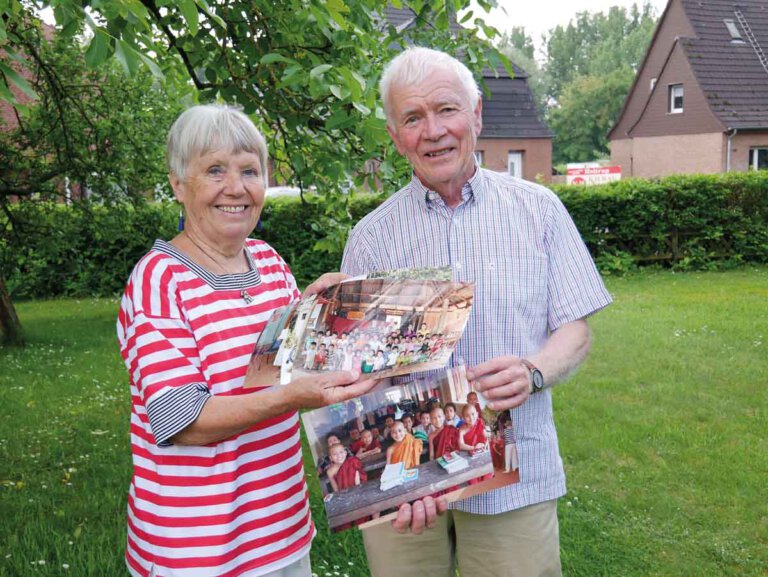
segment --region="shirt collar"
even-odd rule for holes
[[[430,189],[423,184],[414,172],[410,185],[412,190],[413,196],[428,208],[432,207],[436,204],[441,204],[444,202],[438,193]],[[482,196],[482,186],[483,182],[482,169],[476,165],[476,169],[472,177],[466,182],[462,188],[462,197],[463,203],[468,204],[479,201]]]

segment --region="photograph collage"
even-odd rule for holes
[[[344,403],[305,412],[302,417],[323,495],[329,527],[334,531],[390,519],[399,505],[430,495],[443,495],[450,501],[481,493],[519,480],[514,427],[507,410],[497,413],[483,407],[482,399],[470,387],[462,365],[454,368],[384,380],[370,393]]]
[[[466,325],[473,302],[474,283],[451,282],[449,269],[422,269],[414,271],[395,271],[371,277],[348,279],[321,292],[275,311],[256,344],[249,370],[251,386],[265,385],[277,381],[286,384],[294,377],[355,368],[372,378],[382,378],[441,368],[446,365]]]

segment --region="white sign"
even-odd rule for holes
[[[594,163],[587,163],[575,164],[567,164],[566,184],[579,184],[590,185],[603,184],[608,182],[621,180],[621,166],[600,166]]]

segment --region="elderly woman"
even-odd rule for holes
[[[128,499],[127,565],[133,576],[310,576],[308,552],[314,534],[303,471],[297,409],[340,402],[365,393],[376,381],[355,382],[360,372],[335,372],[297,380],[286,386],[249,388],[246,376],[250,356],[259,335],[274,310],[299,298],[294,278],[284,260],[266,243],[248,238],[257,223],[264,201],[267,178],[267,154],[264,139],[246,115],[228,106],[196,106],[183,113],[172,126],[167,144],[171,187],[186,213],[185,230],[169,242],[158,240],[133,270],[122,300],[117,327],[122,356],[129,371],[132,397],[131,436],[134,469]],[[313,285],[317,290],[332,280],[322,278]]]

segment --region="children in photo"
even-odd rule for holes
[[[340,444],[340,440],[338,436],[334,434],[328,434],[327,440],[328,454],[323,457],[318,464],[318,476],[324,475],[331,464],[330,455],[330,447]],[[348,456],[353,456],[353,454],[347,447]]]
[[[445,423],[457,428],[463,423],[459,416],[457,415],[456,410],[454,403],[450,402],[445,404],[444,409],[445,419]]]
[[[403,422],[397,420],[392,427],[392,437],[394,444],[386,450],[387,464],[402,462],[407,470],[419,466],[423,445],[422,441],[415,438],[411,434],[407,432]]]
[[[336,349],[336,346],[333,344],[329,344],[328,348],[328,352],[325,363],[323,369],[329,371],[333,371],[337,370],[337,364],[339,360]]]
[[[485,425],[483,421],[479,416],[476,408],[474,404],[466,404],[463,409],[464,424],[459,430],[459,448],[471,452],[481,451],[485,449],[487,444],[487,437],[485,431]]]
[[[433,430],[429,437],[429,459],[433,460],[453,451],[459,449],[459,430],[447,422],[444,409],[439,406],[435,406],[430,413],[430,418]]]
[[[419,413],[419,424],[413,428],[413,435],[426,443],[433,430],[430,420],[430,413],[425,410]]]
[[[509,411],[504,411],[500,417],[499,422],[504,441],[505,455],[505,472],[510,472],[518,469],[518,457],[516,445],[516,440],[513,423]]]
[[[362,462],[355,456],[348,456],[346,449],[342,444],[335,444],[329,449],[329,453],[331,464],[327,470],[327,475],[334,492],[356,486],[367,481],[367,475],[364,470]]]
[[[477,393],[473,391],[467,394],[467,403],[475,406],[478,416],[482,420],[483,418],[482,413],[482,409],[479,403]]]
[[[385,440],[391,440],[392,429],[394,425],[395,421],[394,417],[388,415],[385,419],[385,425],[382,434]]]
[[[360,440],[356,445],[357,449],[354,453],[357,458],[362,459],[381,453],[382,449],[381,444],[378,439],[374,438],[372,430],[366,429],[361,432]]]
[[[318,345],[319,346],[315,355],[313,370],[323,370],[326,362],[327,356],[327,346],[322,343]]]
[[[407,414],[402,417],[401,421],[406,430],[407,433],[412,435],[413,433],[413,417],[409,414]]]
[[[311,370],[314,366],[317,349],[317,343],[313,340],[309,345],[305,352],[304,369]]]

